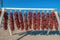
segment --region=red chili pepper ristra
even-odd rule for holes
[[[49,25],[49,13],[46,13],[46,29],[48,29]]]
[[[20,29],[19,21],[18,16],[18,12],[15,12],[14,14],[14,18],[17,28]]]
[[[37,21],[36,15],[37,17],[36,12],[34,12],[33,15],[33,29],[36,30],[37,26],[36,28],[37,24],[36,19]]]
[[[32,12],[30,12],[29,11],[27,20],[28,22],[28,26],[31,30],[32,26]]]
[[[25,30],[28,30],[28,26],[27,19],[27,13],[25,11],[24,16],[24,24]]]
[[[59,22],[55,21],[55,29],[58,30],[58,23]]]
[[[37,15],[37,29],[40,30],[40,12],[38,12]]]
[[[10,12],[10,27],[11,31],[14,31],[14,25],[13,14],[14,13]]]
[[[46,24],[45,15],[43,11],[42,13],[42,22],[41,29],[44,30],[45,26],[46,28],[45,22]]]
[[[56,30],[58,30],[58,23],[54,12],[52,12],[52,16],[53,22],[54,25]]]
[[[28,12],[30,13],[30,21],[31,19],[30,23],[31,25],[30,29],[32,29],[32,12]]]
[[[3,21],[3,26],[4,30],[7,30],[8,26],[7,28],[8,18],[8,13],[6,12],[4,12]]]
[[[50,24],[50,28],[52,31],[53,27],[53,20],[52,11],[50,14],[50,20],[49,18]]]
[[[24,25],[23,20],[22,12],[19,12],[19,17],[20,15],[19,19],[20,17],[20,27],[22,31],[24,29]]]

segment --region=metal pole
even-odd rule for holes
[[[59,18],[58,13],[59,12],[55,11],[55,14],[58,22],[59,30],[60,32],[60,22]]]
[[[4,8],[2,8],[2,13],[0,19],[0,26],[1,28],[1,23],[4,13]]]
[[[9,18],[8,21],[8,28],[10,35],[11,37],[12,35],[12,31],[11,31],[9,23]]]

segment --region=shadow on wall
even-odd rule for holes
[[[28,35],[53,35],[57,34],[55,35],[60,35],[59,31],[58,30],[56,31],[49,31],[49,34],[48,32],[48,31],[31,31],[33,30],[29,31],[18,34],[20,33],[18,33],[12,34],[14,35],[19,34],[19,35],[20,37],[16,40],[19,40]],[[48,34],[47,34],[47,33],[48,33]]]

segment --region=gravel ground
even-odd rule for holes
[[[37,34],[33,35],[34,34],[30,35],[32,34],[29,35],[28,36],[24,30],[23,31],[19,30],[15,30],[13,33],[13,36],[10,36],[8,30],[4,31],[3,28],[0,28],[0,40],[60,40],[60,35],[41,35]],[[20,33],[21,33],[21,34],[20,35]]]

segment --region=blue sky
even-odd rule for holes
[[[4,7],[13,7],[26,8],[57,8],[58,12],[60,12],[60,0],[3,0],[3,3]]]

